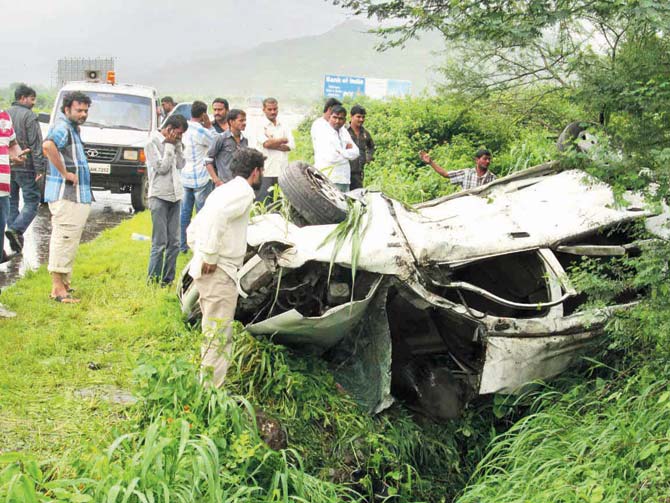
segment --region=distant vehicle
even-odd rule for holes
[[[132,206],[135,211],[142,211],[148,207],[148,187],[145,155],[143,147],[152,131],[156,131],[158,127],[159,96],[156,89],[144,86],[128,84],[117,84],[112,82],[83,81],[69,83],[59,90],[52,114],[49,118],[49,129],[53,126],[55,119],[61,108],[64,94],[79,90],[90,97],[92,101],[87,122],[81,126],[81,135],[90,169],[92,189],[109,190],[113,193],[130,193]],[[39,121],[44,121],[45,117],[41,116]]]
[[[179,114],[183,116],[187,121],[192,118],[191,111],[192,102],[179,102],[175,107],[165,118],[161,123],[161,128],[162,125],[170,116]]]
[[[584,260],[608,261],[628,254],[640,254],[655,239],[668,239],[669,210],[648,205],[639,193],[626,193],[618,205],[610,186],[577,169],[563,169],[555,162],[518,172],[483,186],[410,207],[377,192],[342,194],[323,176],[305,163],[295,162],[279,176],[279,184],[292,209],[253,217],[247,236],[248,252],[237,279],[243,296],[239,299],[235,318],[252,334],[265,335],[282,344],[326,354],[339,381],[374,413],[388,406],[395,397],[438,420],[457,416],[468,401],[480,394],[513,393],[529,382],[556,376],[569,366],[602,330],[610,314],[634,305],[646,292],[625,290],[609,306],[591,307],[585,294],[574,288],[565,271]],[[365,207],[357,240],[350,235],[342,245],[328,239],[337,223],[347,218],[350,198],[358,198]],[[186,267],[177,291],[185,314],[191,321],[199,318],[198,293]],[[637,222],[647,228],[647,236],[639,236]],[[352,263],[356,260],[356,275],[352,280]],[[358,258],[351,241],[357,242]]]

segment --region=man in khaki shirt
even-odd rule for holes
[[[210,194],[203,207],[193,220],[187,231],[189,247],[195,252],[189,270],[200,296],[199,301],[202,314],[202,330],[205,337],[201,352],[203,369],[213,368],[213,383],[217,388],[222,385],[227,372],[232,344],[232,326],[237,303],[237,273],[243,262],[247,244],[247,229],[249,216],[254,200],[254,190],[260,187],[263,177],[264,155],[255,149],[241,148],[233,154],[230,167],[233,179],[219,186]]]

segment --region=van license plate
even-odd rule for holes
[[[102,174],[110,174],[111,170],[111,165],[109,164],[97,163],[89,163],[89,169],[91,173]]]

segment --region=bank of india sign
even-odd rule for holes
[[[343,98],[349,96],[363,95],[377,99],[388,97],[405,96],[411,92],[411,82],[406,80],[383,79],[377,78],[334,75],[325,75],[324,80],[324,96],[328,97]]]

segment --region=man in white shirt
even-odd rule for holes
[[[258,191],[255,201],[261,201],[265,204],[272,202],[273,196],[269,194],[269,189],[277,183],[279,175],[288,165],[288,152],[295,148],[294,138],[289,128],[284,125],[277,119],[278,113],[278,101],[274,98],[265,98],[263,102],[263,111],[266,117],[256,135],[256,146],[266,157],[263,180],[261,187]]]
[[[328,177],[339,190],[346,193],[349,189],[351,172],[349,162],[357,159],[359,155],[359,150],[344,125],[346,120],[346,109],[339,104],[332,107],[327,129],[320,127],[314,140],[314,167]]]
[[[320,117],[313,122],[310,132],[313,145],[314,145],[317,138],[319,138],[324,131],[324,129],[327,134],[329,126],[329,123],[328,123],[333,107],[339,105],[343,105],[340,101],[335,98],[329,98],[324,105],[322,117]]]
[[[200,295],[199,299],[202,315],[202,330],[205,337],[201,351],[203,369],[213,368],[213,385],[218,387],[222,385],[227,372],[232,344],[232,326],[237,303],[237,273],[243,262],[247,247],[247,229],[249,216],[255,197],[254,191],[262,184],[264,155],[255,149],[241,148],[233,154],[230,167],[234,179],[217,187],[209,196],[202,210],[196,215],[188,229],[188,244],[194,252],[189,271]]]

